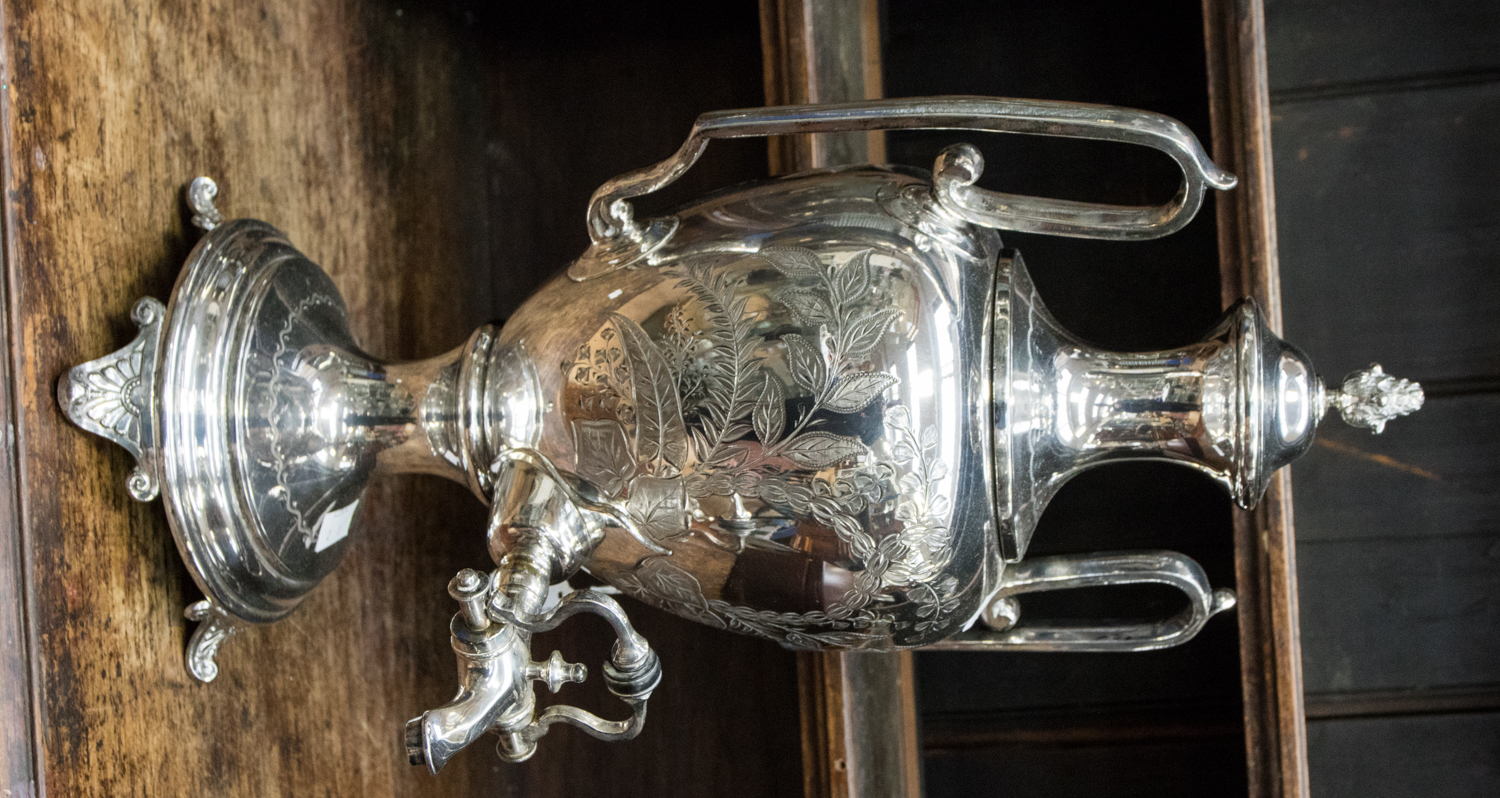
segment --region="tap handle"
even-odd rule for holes
[[[492,603],[489,609],[494,619],[514,626],[529,635],[551,630],[578,612],[591,612],[604,618],[615,631],[617,640],[603,669],[606,688],[630,707],[631,717],[620,721],[609,721],[572,705],[551,705],[527,725],[514,729],[500,728],[499,755],[508,762],[523,762],[535,752],[537,740],[546,734],[552,724],[562,722],[577,726],[592,736],[607,741],[632,739],[642,730],[646,715],[647,701],[661,679],[661,664],[656,653],[630,623],[622,607],[611,597],[592,589],[572,592],[550,611],[528,618],[517,615],[505,601]],[[582,666],[567,665],[554,653],[554,661],[532,664],[526,672],[530,678],[547,682],[549,686],[561,681],[581,681],[586,674]]]

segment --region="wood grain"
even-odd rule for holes
[[[1500,251],[1500,209],[1487,176],[1499,168],[1495,129],[1500,113],[1500,30],[1494,5],[1439,1],[1416,5],[1352,0],[1312,4],[1271,0],[1267,5],[1286,331],[1332,379],[1375,358],[1396,374],[1422,380],[1429,399],[1422,412],[1376,437],[1328,423],[1310,454],[1294,467],[1308,712],[1309,752],[1312,785],[1321,795],[1493,794],[1496,790],[1495,710],[1500,673],[1495,666],[1497,536],[1492,488],[1500,465],[1494,418],[1500,391],[1500,340],[1493,320],[1500,309],[1500,285],[1488,265]]]
[[[1317,619],[1303,630],[1307,689],[1311,692],[1384,690],[1405,688],[1500,685],[1500,657],[1495,657],[1500,625],[1500,531],[1461,537],[1304,542],[1299,545],[1304,606],[1309,618]]]
[[[1299,544],[1340,541],[1355,545],[1361,542],[1377,547],[1395,539],[1414,544],[1418,540],[1500,534],[1500,497],[1493,488],[1500,483],[1500,394],[1488,393],[1430,397],[1420,412],[1394,422],[1379,437],[1335,422],[1322,429],[1312,450],[1291,469],[1297,485],[1297,520]]]
[[[484,297],[466,289],[484,269],[465,246],[483,235],[474,173],[439,153],[472,150],[479,133],[461,107],[473,62],[441,13],[406,13],[378,3],[275,3],[227,6],[18,1],[5,3],[9,115],[6,205],[13,381],[23,495],[21,535],[27,557],[40,723],[39,786],[55,796],[449,794],[477,791],[497,779],[478,759],[458,763],[438,780],[405,764],[399,739],[405,719],[448,697],[452,675],[442,588],[454,569],[483,556],[482,529],[482,507],[458,486],[424,479],[381,483],[372,490],[353,554],[292,619],[237,636],[220,653],[221,676],[209,687],[190,680],[181,661],[188,632],[181,607],[198,597],[173,548],[160,505],[133,503],[123,488],[129,460],[123,451],[66,423],[52,398],[58,373],[129,341],[128,307],[142,294],[166,298],[193,237],[186,229],[180,187],[195,174],[212,174],[222,186],[221,207],[233,214],[271,219],[328,269],[348,300],[362,344],[382,356],[409,358],[455,346],[482,316]],[[415,313],[443,301],[449,313]]]
[[[1414,78],[1460,80],[1500,71],[1500,8],[1492,3],[1475,3],[1468,0],[1429,0],[1419,4],[1364,0],[1266,0],[1265,11],[1270,84],[1273,103],[1290,96],[1345,94],[1409,81]]]
[[[1291,514],[1291,482],[1285,469],[1274,475],[1256,510],[1235,512],[1235,548],[1247,756],[1250,795],[1291,798],[1308,795],[1308,784],[1295,546]],[[1280,330],[1281,310],[1263,5],[1258,1],[1204,0],[1205,35],[1208,42],[1209,93],[1213,117],[1213,157],[1220,166],[1239,176],[1239,186],[1218,201],[1220,261],[1226,307],[1242,295],[1258,300],[1273,330]]]

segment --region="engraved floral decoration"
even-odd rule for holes
[[[808,519],[833,531],[849,553],[853,586],[822,611],[796,613],[762,611],[706,597],[698,579],[666,555],[645,558],[621,587],[707,625],[762,635],[796,647],[854,646],[877,635],[878,603],[896,600],[895,591],[934,577],[945,564],[948,504],[935,487],[947,474],[937,454],[937,429],[913,432],[908,409],[879,401],[898,377],[871,367],[872,356],[899,315],[885,298],[868,250],[835,265],[802,248],[766,248],[757,255],[785,278],[773,295],[746,289],[721,262],[698,260],[665,269],[688,296],[665,313],[662,335],[654,339],[636,321],[616,313],[567,366],[580,411],[572,420],[580,475],[623,503],[627,515],[645,537],[665,548],[697,532],[719,545],[744,547],[744,540],[724,542],[690,520],[702,501],[717,497],[743,512],[743,500],[756,500],[791,519]],[[893,462],[882,461],[862,439],[830,430],[832,418],[877,412],[897,438]],[[898,492],[903,496],[896,510],[900,531],[875,537],[861,518]],[[779,302],[799,324],[798,331],[762,336],[767,311],[750,307]],[[938,607],[952,598],[953,584],[908,592],[911,599]],[[779,528],[751,520],[722,524],[741,535]]]
[[[105,363],[97,370],[88,373],[75,407],[87,418],[106,430],[134,441],[140,440],[140,426],[146,409],[142,396],[142,346],[132,345],[117,359]]]

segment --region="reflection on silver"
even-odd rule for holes
[[[180,550],[205,597],[189,614],[202,622],[187,652],[191,673],[209,681],[218,644],[237,628],[286,616],[337,563],[348,546],[366,485],[376,473],[433,473],[464,484],[491,507],[488,543],[497,571],[463,570],[449,586],[460,607],[450,626],[461,682],[455,699],[407,724],[408,756],[434,770],[487,730],[499,733],[502,758],[523,761],[552,724],[568,723],[605,740],[638,734],[661,663],[612,599],[598,591],[578,591],[549,606],[549,590],[581,570],[642,601],[701,623],[802,648],[892,649],[909,647],[1143,650],[1181,643],[1234,601],[1187,558],[1169,551],[1025,558],[1038,517],[1061,486],[1083,470],[1124,458],[1174,461],[1212,476],[1244,507],[1257,502],[1273,472],[1307,450],[1327,405],[1371,428],[1421,405],[1420,388],[1372,370],[1325,390],[1303,353],[1273,335],[1252,302],[1237,304],[1201,342],[1160,353],[1114,353],[1086,345],[1058,327],[1037,295],[1018,253],[1003,249],[996,228],[1123,239],[1164,235],[1189,221],[1207,189],[1233,186],[1181,124],[1155,114],[1094,106],[977,98],[938,98],[709,113],[674,158],[603,185],[588,210],[592,247],[499,327],[486,324],[454,351],[422,362],[386,363],[358,349],[340,296],[327,276],[267,223],[218,216],[213,181],[197,179],[187,194],[205,235],[190,256],[168,308],[146,299],[136,308],[142,334],[124,350],[75,368],[59,384],[59,401],[75,423],[125,446],[138,460],[131,493],[144,501],[160,490]],[[713,137],[875,128],[941,127],[1106,139],[1155,147],[1175,159],[1185,174],[1178,196],[1159,208],[1125,208],[1004,195],[975,188],[983,159],[967,144],[943,151],[934,173],[874,167],[816,171],[718,194],[659,218],[636,223],[628,201],[677,180]],[[602,676],[631,714],[615,722],[560,704],[537,711],[532,680],[556,690],[587,675],[584,666],[531,658],[531,638],[581,611],[602,615],[618,638]],[[1188,609],[1161,621],[1049,625],[1021,621],[1020,593],[1138,582],[1168,583],[1188,595]]]

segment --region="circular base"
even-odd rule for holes
[[[370,366],[357,351],[348,328],[346,307],[327,274],[297,251],[278,230],[262,222],[242,219],[219,225],[204,237],[190,255],[167,310],[156,387],[156,430],[162,493],[176,542],[196,582],[213,603],[237,620],[263,624],[284,617],[341,560],[374,458],[354,455],[318,411],[328,403],[328,387],[342,385],[352,367]]]

